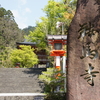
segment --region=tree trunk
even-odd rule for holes
[[[72,22],[69,29],[68,40],[68,67],[67,92],[67,100],[100,100],[100,0],[78,0],[76,12]],[[84,33],[84,34],[82,33],[83,31]]]

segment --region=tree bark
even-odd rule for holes
[[[68,67],[67,88],[67,100],[99,100],[100,98],[100,0],[78,0],[77,5],[77,7],[76,12],[69,29],[68,40],[68,64],[67,62]],[[89,71],[90,65],[94,67],[95,68],[91,70],[91,72],[96,71],[97,71],[97,73],[93,73],[97,76],[93,77],[94,84],[93,85],[91,80],[87,82],[88,79],[83,79],[85,78],[89,75],[89,76],[93,76],[89,74],[81,76],[86,73],[87,73],[86,69],[87,70]],[[80,34],[82,30],[82,28],[85,29],[86,27],[87,33],[82,40],[79,39],[82,38]],[[92,52],[93,54],[92,50],[97,50],[98,56],[97,58],[93,59],[91,58]],[[87,52],[87,45],[89,46],[88,48],[91,52],[88,57],[85,53],[84,54],[82,59],[82,54],[83,50],[85,52]],[[95,34],[94,32],[94,36],[92,33],[90,35],[91,30],[97,33]],[[83,47],[85,47],[85,51],[83,49]],[[97,34],[97,37],[95,37],[96,34]]]

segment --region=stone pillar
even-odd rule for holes
[[[68,40],[68,65],[68,69],[67,86],[67,99],[65,100],[99,100],[100,98],[100,0],[78,0],[76,12],[72,22],[69,29]]]

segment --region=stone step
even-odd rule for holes
[[[47,69],[44,68],[0,68],[0,93],[42,93],[43,91],[44,86],[43,82],[41,82],[38,78],[38,77],[41,73],[43,71]]]
[[[45,94],[39,93],[1,93],[0,96],[0,100],[44,100]]]
[[[44,100],[44,97],[38,96],[33,97],[35,96],[7,96],[5,97],[0,97],[0,100]]]

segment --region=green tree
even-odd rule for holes
[[[0,17],[4,17],[5,14],[6,16],[6,10],[2,7],[0,7]]]
[[[61,73],[63,72],[56,70],[58,69],[52,68],[47,68],[47,71],[43,71],[41,75],[39,75],[39,79],[44,82],[47,87],[48,85],[49,91],[48,89],[44,92],[48,92],[53,93],[56,91],[58,85],[59,86],[61,87],[61,90],[64,85],[64,80],[65,76],[64,78],[64,73]],[[64,89],[63,90],[64,92]]]
[[[47,95],[46,96],[46,100],[65,100],[66,96],[65,98],[64,91],[64,80],[65,76],[64,78],[64,73],[61,73],[63,72],[56,70],[58,69],[52,68],[47,68],[47,71],[43,71],[41,75],[39,75],[39,79],[44,82],[45,86],[45,89],[44,90]],[[59,89],[61,90],[59,91],[57,91],[57,87],[60,87]],[[62,92],[64,93],[61,93]]]
[[[38,59],[36,54],[33,52],[35,50],[30,47],[32,46],[28,46],[22,45],[19,47],[22,49],[16,49],[11,52],[10,58],[14,66],[18,63],[20,64],[20,67],[25,67],[29,68],[33,67],[33,65],[38,63]]]
[[[64,34],[67,34],[66,31],[68,28],[71,22],[74,15],[75,9],[74,10],[71,6],[71,2],[70,1],[72,0],[68,0],[68,3],[65,3],[61,0],[60,2],[56,2],[53,0],[49,0],[48,2],[48,6],[47,4],[43,10],[46,14],[48,19],[48,34],[57,34],[56,23],[58,22],[56,21],[63,22],[65,31]],[[67,16],[69,17],[66,17]]]
[[[5,50],[1,51],[0,54],[0,67],[4,67],[7,68],[16,67],[14,66],[13,65],[10,59],[10,54],[12,50],[12,48],[10,47],[6,47]]]
[[[13,13],[9,10],[7,10],[2,7],[0,7],[0,50],[4,50],[6,46],[7,47],[10,47],[8,46],[15,47],[16,42],[21,41],[23,41],[24,36],[22,32],[23,31],[19,29],[17,24],[14,19]]]
[[[29,35],[30,31],[34,31],[35,29],[36,28],[32,26],[28,26],[28,27],[23,29],[24,35]]]
[[[48,19],[44,17],[41,18],[42,22],[37,22],[37,26],[34,31],[30,31],[30,34],[24,38],[27,38],[25,39],[31,42],[36,42],[38,49],[42,49],[41,48],[43,49],[46,48],[46,37],[45,39],[47,31],[47,26],[46,26],[48,22]]]
[[[43,10],[46,14],[46,17],[41,17],[41,22],[37,22],[37,25],[34,31],[30,31],[30,34],[26,37],[25,38],[29,41],[38,43],[37,44],[38,48],[46,48],[46,35],[49,34],[62,34],[62,30],[61,28],[63,27],[59,27],[58,31],[56,28],[56,24],[58,21],[63,23],[64,29],[64,34],[67,34],[67,31],[70,24],[74,15],[75,10],[73,6],[73,8],[71,7],[72,3],[72,2],[68,4],[61,1],[62,2],[56,2],[53,0],[49,0],[48,3]]]

